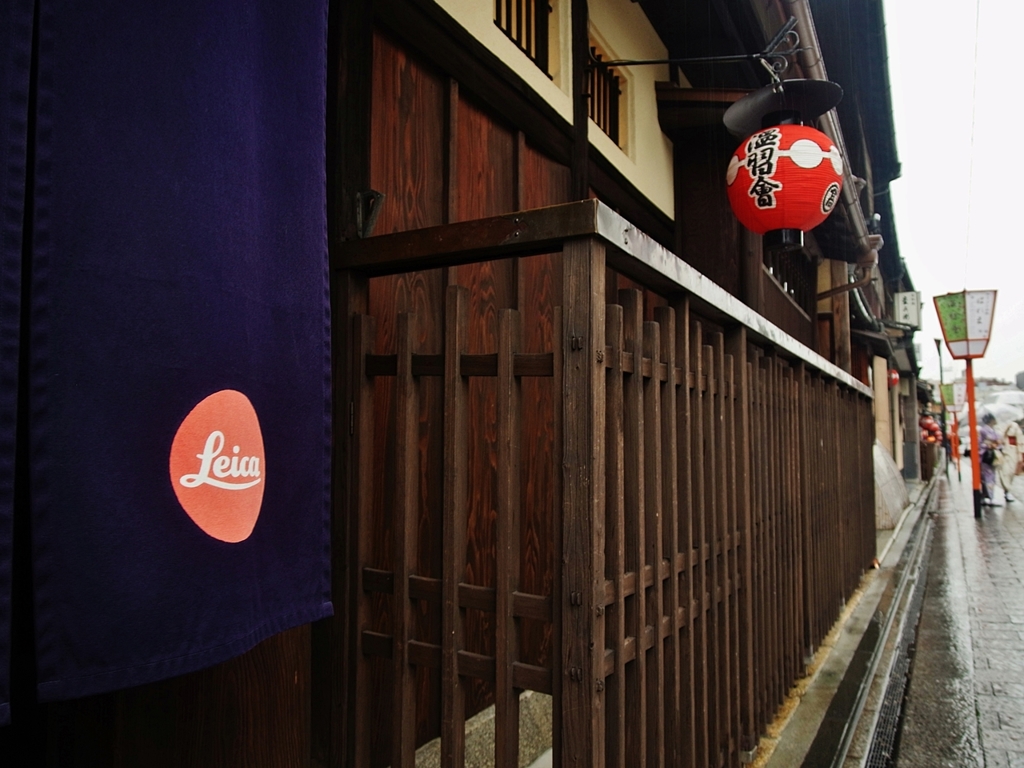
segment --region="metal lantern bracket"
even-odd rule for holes
[[[795,28],[798,22],[796,18],[791,16],[762,51],[757,53],[717,56],[647,60],[631,60],[627,59],[604,61],[598,61],[591,53],[591,66],[610,67],[697,63],[724,63],[748,61],[758,61],[771,76],[773,83],[781,83],[781,75],[789,68],[789,58],[805,49],[799,47],[800,40]],[[788,43],[788,47],[782,48],[784,43]]]

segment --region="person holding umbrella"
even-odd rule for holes
[[[1016,421],[1010,420],[1003,430],[1001,445],[1001,459],[997,471],[1000,483],[1004,491],[1005,502],[1010,503],[1016,501],[1011,492],[1012,483],[1015,477],[1019,472],[1022,459],[1022,449],[1024,449],[1024,432]]]
[[[999,432],[995,429],[995,416],[990,412],[986,411],[981,416],[981,423],[978,427],[978,438],[980,458],[982,493],[982,504],[992,506],[996,505],[993,494],[996,481],[996,466],[998,462],[1001,439]]]

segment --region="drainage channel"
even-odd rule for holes
[[[932,522],[924,510],[928,508],[934,488],[930,488],[922,507],[922,511],[905,546],[887,587],[847,669],[817,733],[802,763],[805,768],[838,767],[845,761],[855,729],[864,709],[864,705],[887,641],[893,631],[900,632],[901,639],[909,623],[907,610],[900,611],[902,606],[911,604],[916,596],[918,615],[920,610],[920,599],[915,591],[923,585],[922,564],[931,540]],[[907,602],[907,590],[915,590]],[[915,629],[917,621],[915,616],[910,630]]]
[[[876,722],[868,755],[864,764],[865,768],[892,768],[895,764],[903,706],[915,644],[927,579],[925,569],[919,566],[917,570],[917,577],[904,616],[898,642],[895,648],[887,684]],[[931,544],[931,527],[929,519],[928,535],[919,563],[926,563]]]

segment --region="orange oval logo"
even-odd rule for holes
[[[196,405],[181,423],[172,442],[169,463],[171,483],[179,503],[197,526],[212,537],[225,542],[237,543],[249,537],[260,513],[265,485],[265,459],[263,439],[256,412],[248,398],[236,390],[222,390],[209,396]]]

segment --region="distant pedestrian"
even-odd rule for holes
[[[1014,479],[1021,469],[1022,451],[1024,447],[1024,432],[1016,421],[1010,421],[1004,429],[1000,448],[1001,458],[998,468],[998,476],[1004,492],[1005,499],[1007,503],[1015,501],[1011,493],[1011,489]]]
[[[978,438],[980,458],[982,493],[983,497],[982,504],[994,505],[994,489],[996,481],[996,465],[999,454],[1001,439],[999,432],[995,428],[995,417],[990,413],[983,413],[981,423],[978,427]]]

